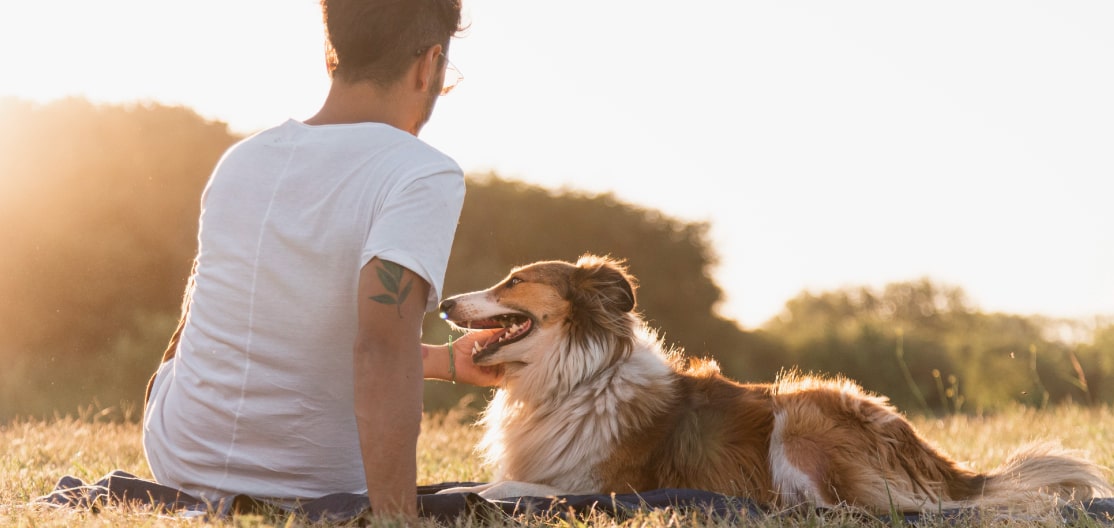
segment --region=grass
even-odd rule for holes
[[[108,507],[96,513],[46,509],[27,505],[35,497],[48,493],[62,475],[73,475],[87,482],[95,481],[114,469],[123,469],[146,479],[151,477],[143,456],[139,426],[132,421],[111,421],[104,417],[112,413],[86,413],[78,417],[58,417],[51,420],[17,420],[0,427],[0,526],[29,527],[94,526],[153,527],[169,526],[266,527],[309,526],[305,519],[280,513],[209,521],[162,516],[150,511],[125,507]],[[944,418],[913,418],[923,434],[953,456],[985,470],[1003,461],[1011,449],[1027,442],[1051,436],[1059,438],[1065,446],[1086,451],[1096,461],[1108,467],[1114,466],[1114,409],[1109,407],[1087,408],[1076,406],[1053,407],[1042,411],[1016,406],[990,416],[955,415]],[[471,453],[480,433],[469,425],[473,417],[464,410],[425,416],[419,448],[419,484],[455,481],[488,481],[491,477]],[[669,509],[642,512],[629,519],[614,519],[600,512],[579,519],[530,517],[494,522],[506,526],[617,526],[645,528],[671,528],[677,526],[738,526],[739,521],[712,518],[699,512]],[[812,512],[796,516],[748,520],[742,524],[761,527],[896,526],[902,523],[886,524],[840,512],[823,515]],[[979,517],[961,525],[988,526],[1008,524]],[[476,518],[457,521],[458,526],[488,525],[492,523]],[[1008,526],[1044,526],[1040,522],[1012,522]],[[1088,520],[1075,522],[1079,526],[1095,525]],[[372,525],[391,525],[386,521],[374,521]]]

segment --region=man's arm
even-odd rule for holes
[[[374,513],[384,515],[400,514],[416,518],[416,445],[421,423],[423,370],[420,335],[429,286],[421,277],[395,263],[375,258],[360,271],[358,309],[359,329],[353,352],[354,406],[370,503]]]

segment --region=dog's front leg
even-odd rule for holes
[[[478,494],[498,484],[497,482],[496,482],[472,486],[466,486],[447,488],[436,492],[436,494],[463,493],[476,493]]]
[[[569,493],[554,487],[542,484],[514,481],[501,481],[495,483],[479,494],[486,499],[503,499],[513,497],[552,497]]]
[[[514,481],[499,481],[491,483],[469,487],[462,487],[450,488],[437,492],[438,494],[449,493],[477,493],[485,499],[503,499],[513,497],[551,497],[568,493],[557,488],[542,484]]]

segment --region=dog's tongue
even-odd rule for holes
[[[486,347],[501,340],[505,335],[509,333],[509,329],[505,328],[495,330],[483,343],[482,346]]]
[[[471,352],[473,357],[482,352],[488,346],[498,342],[501,337],[509,331],[505,328],[495,328],[497,329],[474,330],[468,333],[476,335],[475,343]]]

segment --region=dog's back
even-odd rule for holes
[[[722,377],[714,363],[697,361],[687,368],[677,370],[677,397],[675,405],[652,426],[615,446],[615,462],[601,466],[601,474],[612,476],[605,489],[687,487],[749,497],[767,504],[790,506],[804,503],[830,506],[850,504],[876,511],[907,511],[975,505],[1044,511],[1066,499],[1087,500],[1096,492],[1111,491],[1099,467],[1069,451],[1045,443],[1021,449],[1002,467],[983,474],[957,463],[929,443],[885,398],[868,393],[851,380],[788,374],[772,384],[741,384]]]

